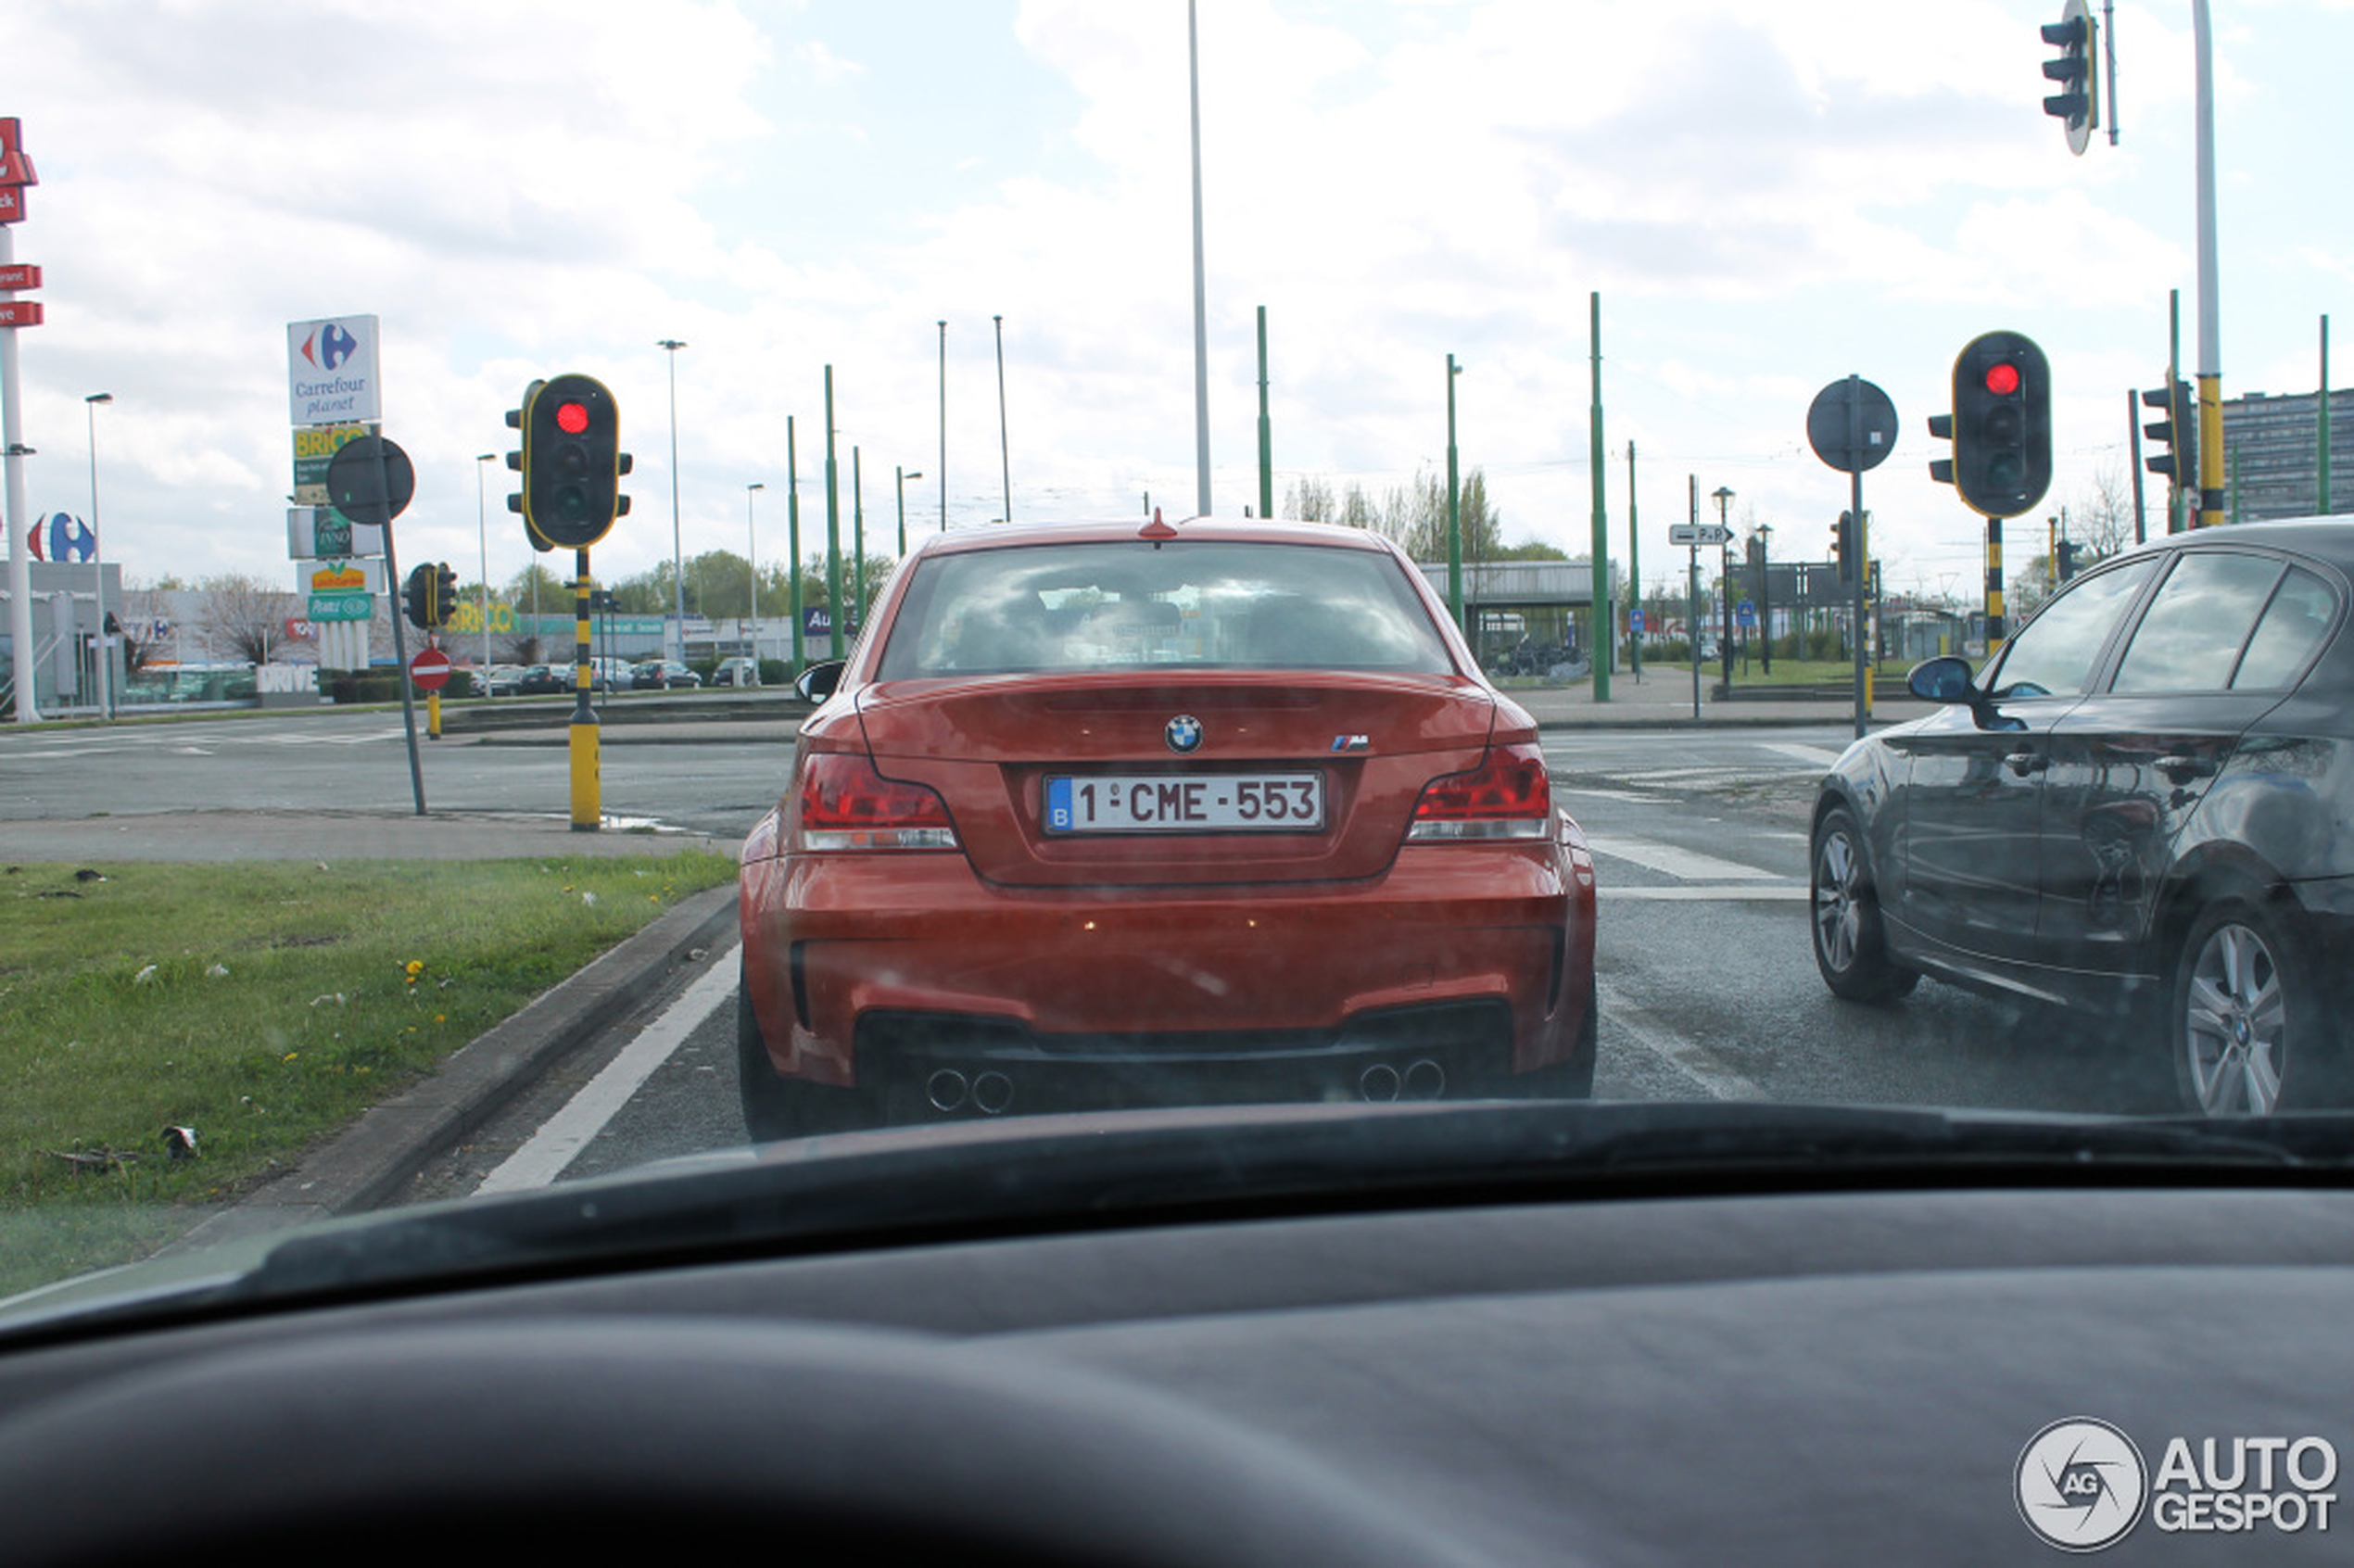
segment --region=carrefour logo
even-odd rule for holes
[[[322,324],[302,342],[299,350],[306,360],[322,369],[331,371],[340,368],[360,348],[360,340],[338,322],[329,322]]]

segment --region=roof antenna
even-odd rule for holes
[[[1160,508],[1155,507],[1151,521],[1139,530],[1139,537],[1151,540],[1157,550],[1165,540],[1178,537],[1178,530],[1162,519]]]

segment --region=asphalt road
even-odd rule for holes
[[[1588,728],[1546,733],[1558,790],[1599,855],[1598,980],[1602,1007],[1597,1093],[1604,1097],[1776,1099],[2091,1111],[2165,1108],[2150,1064],[2048,1018],[1930,982],[1892,1008],[1838,1004],[1815,975],[1807,941],[1805,815],[1814,782],[1847,740],[1843,724],[1694,730]],[[22,842],[68,843],[75,828],[132,835],[161,813],[336,812],[344,821],[398,823],[410,812],[410,785],[398,716],[318,714],[207,724],[41,732],[0,740],[0,854],[23,854]],[[446,1195],[564,1179],[740,1144],[732,1046],[734,948],[720,944],[428,1170],[411,1196]],[[791,757],[781,726],[743,724],[640,731],[610,726],[601,750],[604,803],[616,821],[689,830],[731,843],[777,797]],[[563,822],[569,768],[553,712],[547,730],[455,737],[425,748],[425,786],[437,823]]]
[[[1597,1093],[1601,1098],[1798,1100],[2089,1112],[2169,1109],[2154,1064],[2062,1020],[1927,981],[1906,1001],[1887,1008],[1856,1007],[1830,998],[1815,971],[1807,942],[1805,816],[1814,781],[1847,739],[1840,727],[1808,727],[1711,735],[1598,731],[1547,737],[1561,797],[1586,829],[1599,857],[1598,981],[1602,1009]],[[738,1146],[729,985],[737,955],[731,946],[710,955],[700,993],[690,980],[652,1001],[600,1051],[581,1057],[436,1168],[419,1195],[453,1195],[622,1170],[649,1161]]]

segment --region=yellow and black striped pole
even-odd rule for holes
[[[571,826],[575,831],[596,831],[601,826],[601,796],[599,722],[590,700],[592,687],[589,551],[585,546],[576,550],[576,701],[569,730]]]
[[[1987,521],[1985,590],[1985,611],[1987,625],[1987,653],[1990,657],[2000,650],[2006,639],[2002,550],[2002,518],[1990,516]]]

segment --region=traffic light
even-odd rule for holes
[[[2161,411],[2165,417],[2142,426],[2146,438],[2170,450],[2145,459],[2148,472],[2169,478],[2177,488],[2196,489],[2198,483],[2196,411],[2189,382],[2175,377],[2167,387],[2143,391],[2140,395],[2145,406]]]
[[[1930,475],[1941,483],[1953,483],[1965,504],[1989,517],[2017,516],[2033,508],[2048,488],[2051,476],[2051,384],[2047,359],[2035,342],[2015,332],[1993,332],[1972,340],[1955,360],[1952,379],[1952,414],[1929,416],[1931,436],[1953,440],[1953,457],[1930,463]]]
[[[506,466],[520,476],[527,472],[528,428],[525,421],[533,401],[547,383],[542,379],[535,379],[527,385],[519,406],[505,411],[505,421],[509,427],[519,431],[518,440],[524,444],[521,449],[505,453]],[[533,527],[525,512],[524,491],[510,492],[506,499],[508,510],[525,518],[528,540],[536,550],[546,551],[555,549],[553,543]]]
[[[511,411],[509,418],[523,431],[523,449],[515,461],[524,477],[520,508],[537,544],[544,538],[550,546],[583,548],[595,544],[629,508],[628,498],[618,493],[618,477],[633,468],[630,455],[618,450],[617,405],[609,389],[586,374],[566,373],[533,386],[522,410]]]
[[[456,575],[451,565],[445,562],[435,565],[430,626],[437,627],[447,624],[454,617],[458,604]]]
[[[434,570],[431,564],[422,563],[411,569],[404,582],[404,607],[408,620],[420,629],[430,629],[436,623],[433,617]]]
[[[2061,21],[2040,27],[2043,42],[2059,48],[2060,54],[2042,65],[2043,76],[2060,86],[2058,93],[2043,98],[2044,112],[2063,120],[2071,152],[2082,154],[2098,121],[2095,57],[2096,25],[2084,0],[2068,0]]]
[[[2076,542],[2061,538],[2057,544],[2055,550],[2057,581],[2063,584],[2071,580],[2075,571],[2075,556],[2080,547]]]
[[[1854,581],[1855,543],[1853,512],[1843,511],[1835,521],[1833,535],[1833,557],[1841,584],[1852,586]]]

